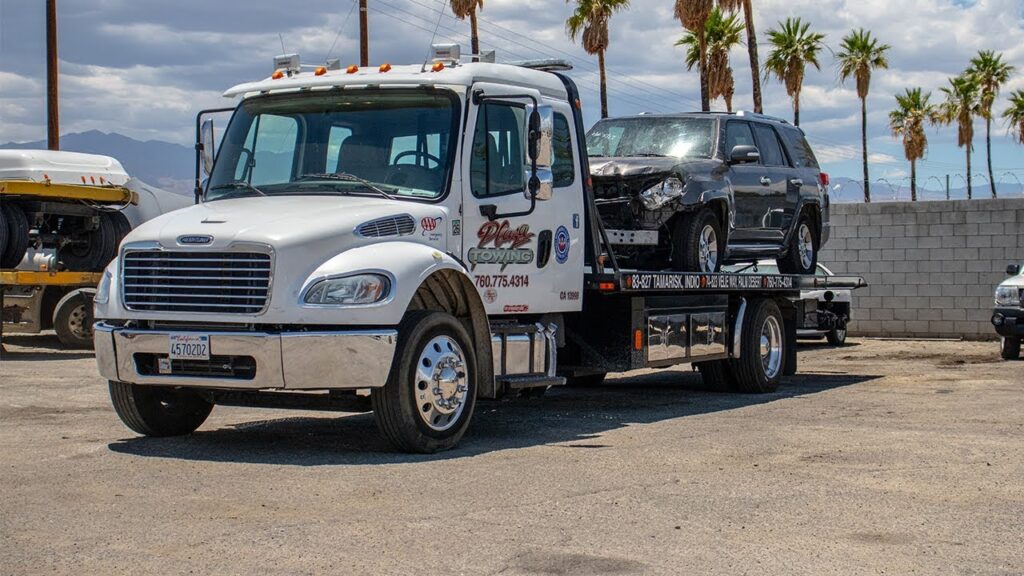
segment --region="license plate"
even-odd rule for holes
[[[174,360],[209,360],[210,356],[209,335],[181,334],[171,334],[169,337],[169,359]]]

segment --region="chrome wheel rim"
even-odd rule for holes
[[[455,425],[464,410],[468,395],[468,378],[464,352],[456,341],[449,336],[441,335],[429,340],[419,354],[413,383],[418,415],[427,427],[436,431],[444,431]]]
[[[87,315],[86,310],[84,305],[79,305],[74,308],[69,315],[68,323],[68,327],[72,334],[79,338],[86,339],[91,338],[93,332],[91,324],[86,322]]]
[[[809,227],[807,224],[801,224],[798,233],[798,250],[804,270],[809,270],[813,264],[814,254],[813,236]]]
[[[763,370],[766,377],[770,379],[776,377],[781,369],[783,353],[782,352],[782,331],[777,317],[770,316],[765,319],[761,330],[759,348]]]
[[[701,231],[698,244],[698,255],[700,267],[703,272],[714,272],[717,267],[718,258],[717,235],[713,227],[709,225],[705,225]]]

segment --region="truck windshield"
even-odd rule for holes
[[[713,151],[713,123],[711,119],[694,118],[649,117],[635,117],[603,120],[594,125],[587,135],[588,154],[592,157],[633,157],[656,156],[683,158],[711,158]]]
[[[456,146],[458,98],[452,92],[433,90],[369,89],[252,97],[239,106],[224,136],[206,192],[206,201],[248,195],[287,195],[338,194],[433,199],[442,196],[448,179]]]

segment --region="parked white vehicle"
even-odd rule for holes
[[[847,335],[847,326],[852,317],[852,290],[847,288],[817,288],[802,291],[797,301],[800,319],[797,334],[801,338],[826,338],[829,344],[836,346],[844,346]],[[779,273],[775,260],[760,260],[755,265],[747,264],[724,265],[723,270],[728,272],[774,274]],[[817,263],[815,276],[824,278],[833,277],[834,273],[822,264]]]
[[[109,380],[112,403],[125,425],[142,434],[158,436],[190,433],[203,423],[214,405],[356,407],[367,395],[381,431],[401,451],[431,452],[452,447],[467,429],[477,398],[493,398],[565,383],[594,383],[610,372],[695,362],[711,384],[746,393],[774,390],[796,367],[792,297],[822,279],[811,277],[621,271],[593,205],[578,92],[558,62],[511,65],[459,62],[457,46],[445,46],[425,65],[305,71],[294,55],[277,58],[271,78],[229,89],[225,96],[241,98],[213,161],[211,125],[199,129],[204,166],[213,166],[198,205],[150,220],[126,237],[96,296],[96,350],[100,373]],[[834,279],[858,286],[860,279]]]
[[[1007,273],[1010,277],[1003,281],[995,290],[995,305],[991,321],[1000,337],[1001,347],[1001,358],[1008,360],[1015,360],[1020,358],[1021,341],[1024,336],[1024,273],[1020,264],[1012,264],[1007,267]]]

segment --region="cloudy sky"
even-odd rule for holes
[[[59,0],[62,133],[97,129],[138,138],[190,144],[196,110],[231,104],[219,95],[231,85],[269,75],[273,56],[283,51],[299,52],[307,63],[321,62],[329,55],[351,64],[358,61],[358,19],[353,0],[248,0],[239,3],[202,0]],[[970,57],[983,48],[1000,51],[1018,69],[995,107],[1000,113],[1011,90],[1024,88],[1024,0],[754,0],[757,30],[762,34],[786,16],[800,16],[827,35],[827,44],[834,50],[849,29],[863,26],[891,45],[890,70],[876,73],[869,102],[869,133],[874,178],[906,184],[907,167],[900,144],[890,136],[885,124],[896,93],[909,86],[922,86],[940,100],[939,88],[966,66]],[[682,31],[671,15],[672,0],[633,0],[630,10],[614,16],[608,61],[612,115],[699,109],[699,86],[695,75],[684,71],[681,49],[673,46]],[[0,0],[0,142],[45,139],[45,42],[43,0]],[[563,25],[571,7],[560,0],[485,0],[480,29],[483,47],[497,49],[499,61],[544,57],[570,58],[576,66],[574,74],[583,92],[588,126],[598,118],[596,61],[566,39]],[[821,71],[809,71],[802,100],[802,124],[825,167],[835,176],[859,177],[859,108],[853,84],[840,85],[831,52],[825,53]],[[432,38],[468,44],[468,24],[451,18],[445,0],[370,0],[371,62],[409,63],[423,61]],[[955,128],[929,129],[930,152],[921,166],[921,183],[935,190],[947,173],[959,187],[965,172],[963,151],[957,148]],[[993,126],[996,179],[1011,183],[1024,178],[1024,146],[1013,145],[1001,120]],[[750,74],[744,46],[732,55],[737,81],[736,107],[750,109]],[[792,116],[785,91],[774,80],[765,84],[765,112],[784,117]],[[984,145],[979,137],[975,154],[975,184],[983,186]],[[768,47],[761,43],[762,60]]]

